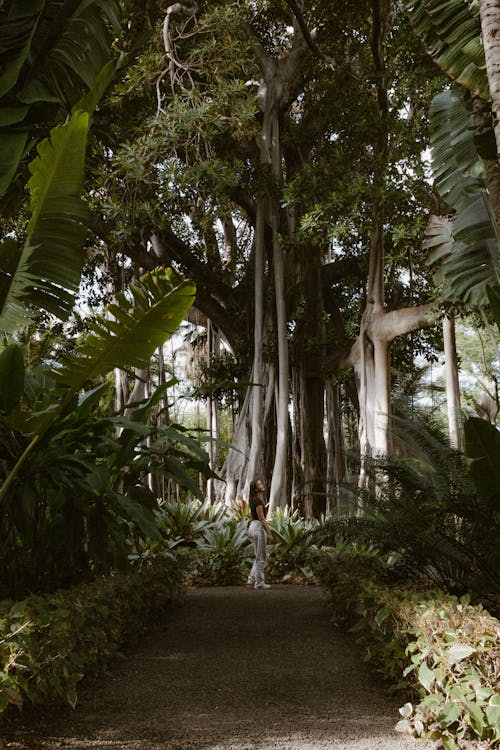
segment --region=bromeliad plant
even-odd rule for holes
[[[312,566],[318,554],[318,550],[310,533],[318,522],[311,520],[305,521],[299,514],[297,510],[291,511],[289,507],[280,508],[276,509],[270,521],[274,542],[269,548],[268,570],[271,578],[275,579],[298,577],[313,578]]]

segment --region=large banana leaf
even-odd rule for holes
[[[113,48],[113,34],[119,29],[121,18],[121,5],[120,0],[30,0],[5,0],[0,10],[0,197],[4,194],[11,182],[23,157],[29,133],[34,133],[33,125],[40,132],[61,121],[76,103],[90,90],[95,89],[101,72],[115,55]]]
[[[161,268],[143,276],[139,282],[131,286],[129,298],[123,293],[117,294],[116,301],[106,308],[105,315],[97,317],[88,325],[91,331],[84,341],[70,354],[63,355],[57,367],[53,369],[52,375],[56,382],[74,391],[78,391],[85,383],[115,368],[133,367],[142,368],[147,366],[153,353],[181,323],[187,310],[194,302],[195,288],[191,282],[184,281],[171,270]]]
[[[488,291],[498,285],[500,277],[500,257],[498,247],[498,232],[488,193],[484,169],[475,145],[473,115],[455,91],[445,91],[434,98],[430,112],[430,134],[433,172],[436,186],[440,194],[454,212],[452,217],[431,217],[426,232],[426,245],[429,251],[429,263],[436,266],[436,279],[441,284],[443,295],[451,301],[461,301],[475,305],[488,305]]]
[[[460,0],[413,0],[407,0],[406,5],[415,32],[423,41],[429,53],[438,65],[456,82],[480,95],[483,99],[488,100],[490,95],[485,65],[484,52],[481,40],[481,27],[477,3]]]
[[[87,210],[81,198],[84,180],[84,170],[89,114],[76,111],[65,125],[53,129],[50,139],[43,141],[38,148],[38,156],[30,166],[32,176],[29,183],[32,215],[28,226],[26,243],[21,249],[13,239],[7,239],[0,247],[0,330],[10,332],[25,324],[30,316],[29,310],[45,309],[60,318],[66,317],[74,305],[74,296],[78,290],[83,262],[82,246],[85,237]]]

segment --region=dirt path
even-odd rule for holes
[[[57,715],[31,720],[7,738],[6,747],[18,750],[199,750],[373,750],[428,750],[428,743],[400,738],[392,729],[397,720],[397,701],[392,700],[379,682],[361,662],[353,644],[330,624],[320,588],[282,585],[263,592],[241,587],[189,589],[184,605],[172,608],[160,629],[147,637],[137,649],[113,666],[113,673],[83,690],[76,710],[62,709]]]

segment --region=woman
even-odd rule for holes
[[[271,531],[265,519],[265,484],[260,480],[253,480],[250,485],[249,507],[252,520],[249,527],[249,535],[254,547],[255,559],[248,580],[248,584],[252,585],[256,589],[268,589],[271,587],[265,582],[264,575],[264,567],[266,559],[266,534],[271,544],[273,540]]]

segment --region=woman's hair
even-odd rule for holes
[[[260,481],[259,479],[255,479],[250,483],[249,494],[249,502],[256,498],[258,494],[257,487],[258,482]]]

